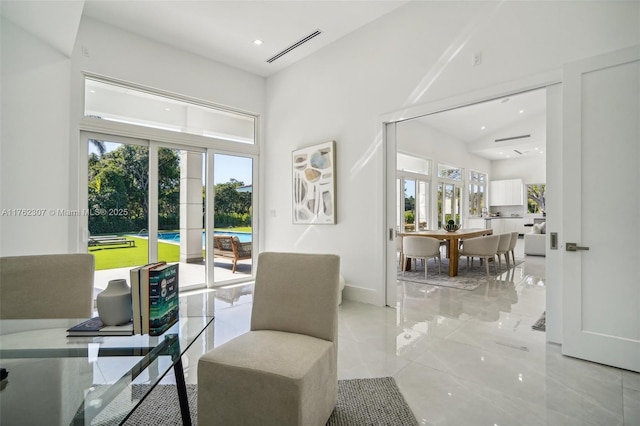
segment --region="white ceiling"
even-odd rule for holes
[[[490,160],[497,160],[537,155],[543,155],[546,148],[545,126],[546,120],[546,89],[540,89],[450,110],[425,116],[415,119],[423,124],[455,138],[466,143],[470,152]],[[500,139],[516,137],[530,135],[529,137],[515,139],[508,141],[500,141]]]
[[[74,34],[79,24],[81,10],[83,15],[136,34],[261,76],[267,77],[287,67],[363,26],[368,24],[408,2],[407,0],[295,0],[239,0],[229,1],[207,0],[130,1],[110,0],[86,0],[82,10],[78,0],[40,1],[4,0],[0,3],[3,16],[49,42],[52,46],[69,55],[73,46]],[[426,123],[467,143],[470,148],[483,138],[517,125],[520,134],[526,133],[527,120],[537,113],[545,114],[544,91],[511,96],[509,102],[503,103],[498,100],[433,115],[421,119]],[[322,30],[321,34],[270,64],[266,60],[316,30]],[[502,149],[506,142],[499,147],[474,150],[475,154],[491,159],[506,158]],[[509,144],[530,154],[535,152],[533,142],[540,145],[539,141],[521,141]],[[259,46],[252,42],[258,38],[264,43]]]
[[[233,1],[118,1],[86,0],[83,15],[131,32],[244,70],[262,76],[269,76],[399,7],[407,2],[398,0],[360,0],[354,1],[316,0],[280,1],[265,0]],[[316,30],[323,33],[270,64],[265,61]],[[257,38],[264,43],[258,46],[253,43]]]

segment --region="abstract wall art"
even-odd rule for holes
[[[335,141],[327,142],[293,151],[292,156],[293,180],[293,224],[336,224],[335,185]]]

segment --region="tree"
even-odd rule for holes
[[[148,162],[149,164],[148,147],[122,144],[116,149],[99,156],[93,153],[89,157],[89,188],[88,195],[90,211],[122,212],[126,208],[126,214],[108,214],[93,215],[89,216],[89,229],[91,233],[118,232],[136,232],[143,228],[148,228],[149,181]],[[159,224],[161,229],[175,229],[179,227],[179,156],[175,150],[161,148],[158,152],[159,186],[158,190]]]
[[[528,213],[544,213],[546,210],[546,198],[545,200],[546,184],[533,184],[531,185],[527,185],[528,199]]]

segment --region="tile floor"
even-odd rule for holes
[[[559,345],[546,343],[544,333],[530,329],[545,309],[544,258],[523,256],[522,239],[516,248],[516,258],[526,259],[511,272],[512,279],[489,285],[470,291],[398,282],[398,307],[393,309],[346,301],[340,306],[339,340],[339,379],[393,376],[420,424],[466,426],[567,425],[640,426],[640,374],[617,369],[563,356]],[[184,359],[187,382],[196,383],[197,358],[210,347],[217,346],[248,330],[251,305],[250,287],[236,287],[236,297],[216,300],[216,318],[213,332],[191,347]]]

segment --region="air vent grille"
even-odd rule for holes
[[[290,52],[296,48],[309,41],[322,33],[322,31],[318,29],[293,44],[266,60],[267,63],[272,63],[281,57]]]
[[[495,143],[508,141],[526,138],[528,138],[532,135],[528,134],[527,135],[523,135],[510,137],[507,138],[495,139]]]

